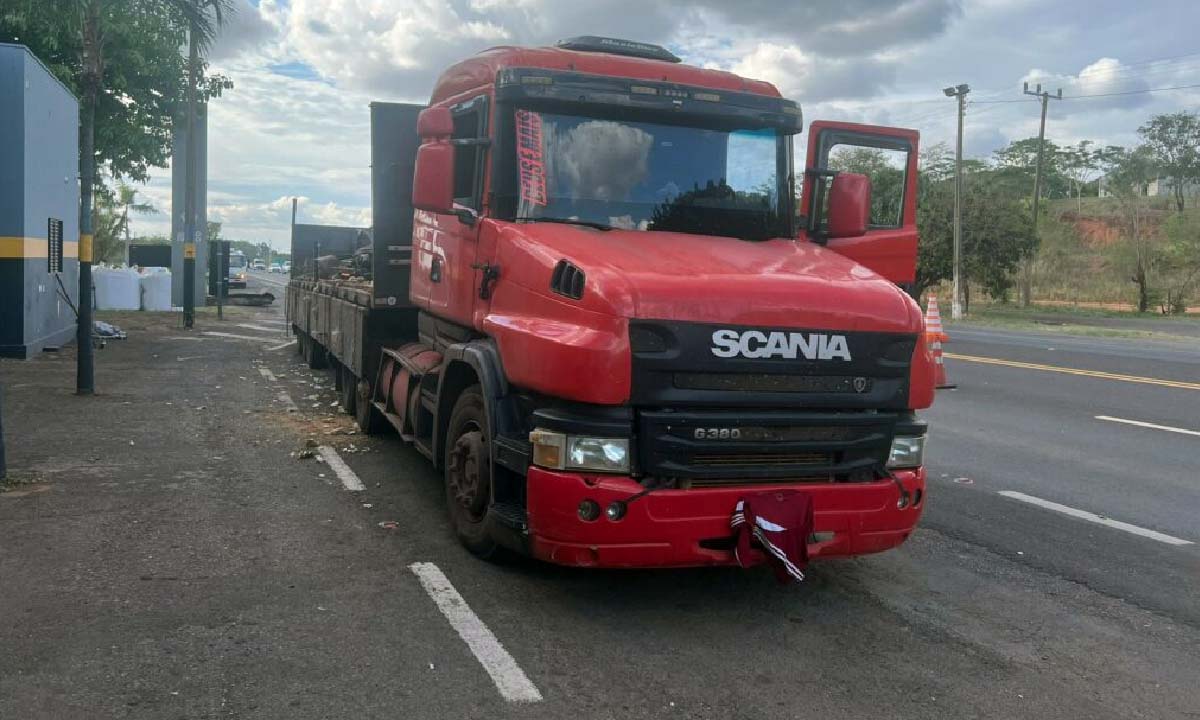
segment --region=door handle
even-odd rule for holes
[[[500,276],[500,268],[487,263],[475,263],[470,267],[482,271],[482,278],[478,296],[481,299],[486,300],[490,298],[493,284]]]
[[[442,276],[441,258],[435,255],[432,259],[430,271],[430,280],[436,283],[440,283]]]

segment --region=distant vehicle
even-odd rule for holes
[[[245,288],[247,285],[247,273],[249,264],[245,254],[239,251],[231,251],[229,255],[228,280],[227,285],[232,288]]]
[[[279,273],[283,272],[283,267],[277,263],[270,266],[269,272],[274,273]]]
[[[266,262],[260,259],[257,259],[252,262],[251,267],[252,271],[266,271]]]
[[[284,274],[290,274],[291,265],[290,261],[286,261],[282,264],[281,271]]]

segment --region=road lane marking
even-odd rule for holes
[[[276,376],[268,369],[263,367],[259,367],[258,370],[262,376],[266,379],[271,382],[276,382],[277,380]]]
[[[1002,496],[1065,514],[1077,518],[1104,525],[1171,545],[1192,545],[1192,541],[1185,540],[1169,535],[1105,517],[1089,512],[1039,498],[1015,491],[998,491]]]
[[[490,676],[502,696],[510,702],[539,702],[544,698],[491,631],[469,607],[465,601],[442,572],[435,564],[418,562],[409,566],[433,601]]]
[[[1094,419],[1125,424],[1144,428],[1153,429],[1169,432],[1194,436],[1200,436],[1200,431],[1186,429],[1141,421],[1120,418],[1104,415],[1097,415]]]
[[[296,344],[296,340],[292,340],[282,344],[271,347],[266,348],[267,351],[276,351],[290,346]]]
[[[1007,360],[989,357],[965,355],[947,352],[942,355],[946,358],[970,362],[1060,373],[1120,381],[1154,385],[1181,389],[1200,390],[1200,383],[1178,381],[1149,377],[1128,375],[1058,366]]]
[[[271,342],[275,338],[266,338],[259,336],[252,336],[229,333],[213,331],[203,331],[202,335],[221,338],[246,340],[258,342]]]
[[[327,464],[331,468],[341,481],[346,490],[354,492],[364,491],[365,487],[361,480],[343,460],[332,446],[319,446],[318,451]]]
[[[234,326],[243,328],[279,334],[282,332],[283,326],[270,327],[266,326],[248,323],[238,323]]]

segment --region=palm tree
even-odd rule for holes
[[[194,323],[195,267],[195,246],[197,235],[195,186],[197,161],[195,139],[196,97],[202,69],[200,57],[210,49],[219,29],[224,25],[225,17],[233,12],[233,0],[167,0],[185,18],[188,28],[189,51],[188,64],[185,166],[185,201],[184,326],[190,329]]]
[[[141,215],[159,212],[151,203],[140,203],[136,201],[137,190],[122,182],[118,187],[116,203],[122,210],[120,225],[124,235],[124,264],[129,265],[129,253],[131,244],[129,214],[131,210]]]

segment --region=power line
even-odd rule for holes
[[[1008,104],[1015,103],[1038,102],[1039,101],[1023,98],[1017,99],[995,100],[983,100],[969,101],[971,102],[968,104],[977,105]]]
[[[1070,100],[1109,97],[1167,91],[1186,89],[1200,88],[1200,84],[1191,84],[1186,85],[1158,88],[1154,88],[1117,92],[1091,94],[1070,96],[1062,96],[1062,100]]]

